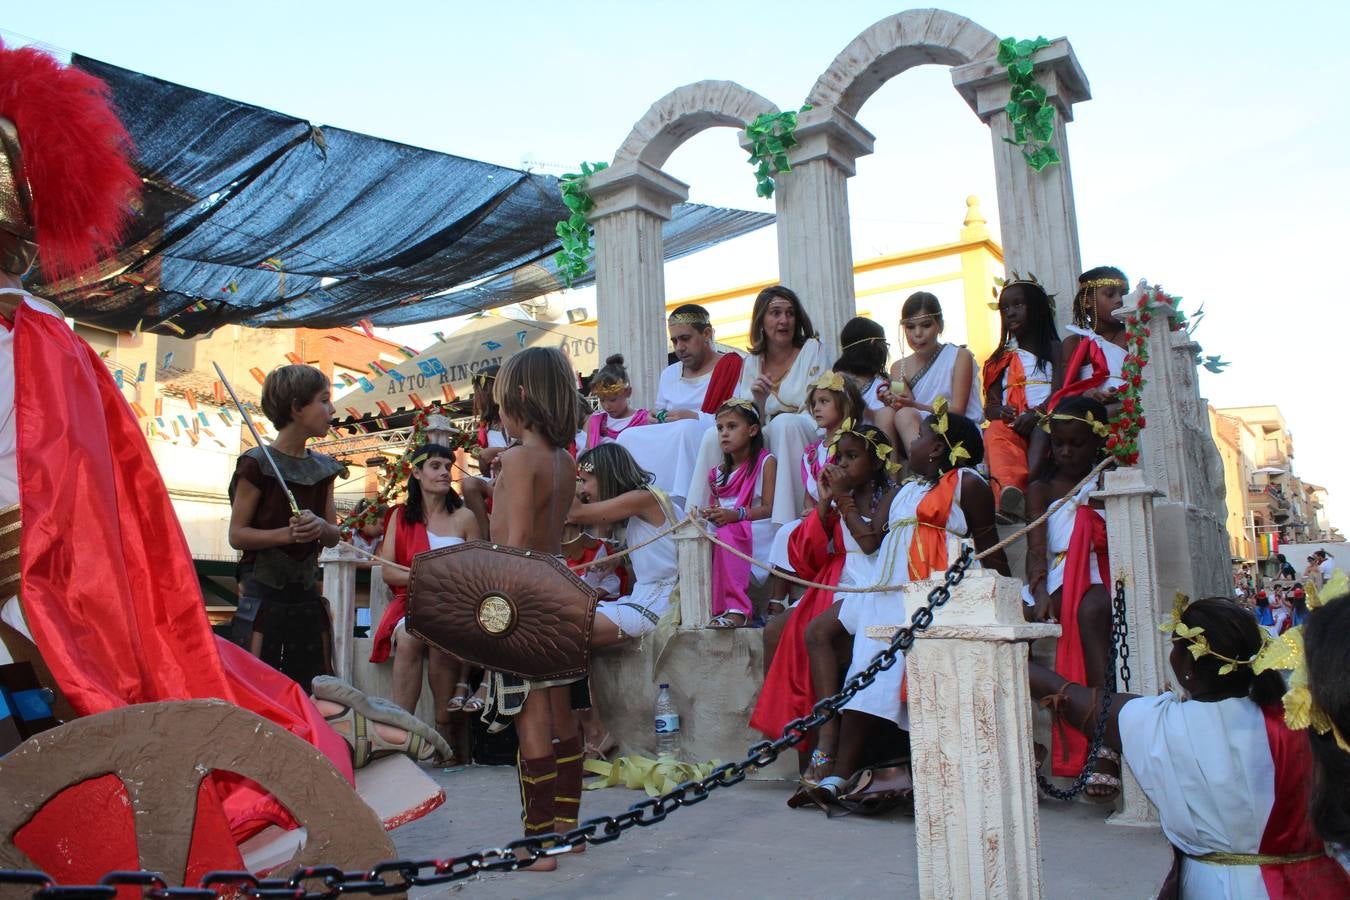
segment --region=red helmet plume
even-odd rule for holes
[[[0,42],[0,116],[13,122],[19,138],[23,169],[33,199],[28,214],[35,230],[44,281],[53,282],[84,272],[116,248],[118,239],[131,216],[142,183],[130,164],[131,140],[112,107],[108,84],[33,47],[9,49]]]

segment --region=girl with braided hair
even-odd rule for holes
[[[1114,316],[1129,291],[1128,279],[1120,269],[1108,265],[1086,270],[1078,277],[1079,289],[1075,297],[1073,309],[1073,324],[1065,328],[1069,333],[1063,344],[1064,369],[1063,386],[1049,401],[1049,408],[1053,409],[1061,399],[1084,393],[1106,404],[1124,384],[1121,374],[1126,354],[1127,335],[1124,322]]]

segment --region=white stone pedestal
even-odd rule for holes
[[[336,676],[349,683],[353,681],[354,657],[354,637],[356,594],[356,564],[362,559],[353,548],[340,544],[322,551],[319,562],[323,573],[323,596],[329,601],[333,633],[333,664]]]
[[[1041,891],[1038,813],[1028,675],[1028,642],[1059,634],[1059,626],[1023,622],[1019,582],[988,572],[968,573],[906,657],[920,889],[923,898],[1040,898]],[[904,590],[909,615],[922,605],[935,582],[923,582]]]
[[[679,582],[679,598],[682,629],[694,629],[706,627],[711,617],[712,546],[703,536],[704,525],[688,521],[680,525],[673,533],[677,549],[677,567]]]

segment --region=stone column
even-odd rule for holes
[[[695,522],[684,522],[672,533],[676,542],[681,622],[681,629],[700,629],[707,625],[711,618],[712,546],[703,536],[703,526]]]
[[[668,340],[665,307],[662,224],[671,218],[673,206],[688,199],[688,186],[640,160],[623,161],[590,177],[587,190],[596,204],[589,217],[595,231],[596,297],[600,362],[613,353],[623,353],[630,376],[635,406],[649,407],[655,401],[658,377],[666,364]]]
[[[839,354],[839,333],[844,323],[856,314],[856,303],[846,180],[856,172],[856,158],[873,152],[874,137],[845,112],[833,107],[812,109],[800,115],[795,135],[800,144],[789,155],[793,169],[776,177],[776,203],[780,282],[799,293],[831,361]],[[742,146],[749,148],[742,135]]]
[[[1107,471],[1104,476],[1104,488],[1092,496],[1104,501],[1108,537],[1110,570],[1113,578],[1123,578],[1125,583],[1128,660],[1131,677],[1128,689],[1120,678],[1119,665],[1117,672],[1117,689],[1144,696],[1153,696],[1170,687],[1167,640],[1157,628],[1164,604],[1170,610],[1171,598],[1163,596],[1158,580],[1153,510],[1154,499],[1158,494],[1137,466]],[[1106,820],[1111,824],[1158,826],[1158,815],[1127,767],[1123,767],[1121,796],[1117,811]]]
[[[1159,568],[1167,599],[1178,589],[1193,598],[1227,594],[1230,589],[1230,551],[1226,530],[1227,508],[1223,465],[1210,431],[1207,405],[1199,393],[1196,361],[1201,349],[1184,331],[1171,331],[1167,321],[1173,306],[1160,302],[1153,311],[1148,339],[1149,361],[1143,370],[1144,384],[1141,395],[1147,425],[1140,433],[1140,464],[1146,479],[1161,495],[1154,505],[1160,547],[1172,552],[1159,553]],[[1135,308],[1139,291],[1148,285],[1142,281],[1117,316]]]
[[[987,571],[973,571],[952,590],[951,600],[935,614],[934,623],[915,643],[907,658],[907,668],[920,892],[921,897],[984,898],[1040,898],[1041,891],[1037,788],[1035,778],[1028,671],[1029,641],[1060,634],[1059,626],[1024,622],[1019,582]],[[907,611],[912,616],[936,581],[910,585],[904,591]]]
[[[984,123],[990,126],[998,194],[1001,237],[1007,269],[1034,273],[1056,297],[1058,322],[1071,322],[1072,301],[1081,265],[1066,126],[1073,119],[1072,104],[1091,98],[1088,83],[1068,41],[1061,37],[1035,55],[1037,82],[1047,89],[1047,99],[1058,111],[1052,143],[1063,161],[1037,173],[1026,164],[1021,148],[1003,141],[1013,135],[1005,107],[1011,97],[1006,68],[990,58],[952,69],[953,84]]]
[[[356,564],[361,558],[352,548],[342,545],[324,549],[319,560],[323,573],[323,594],[330,604],[333,633],[333,663],[336,676],[346,681],[352,683],[355,657],[354,632],[356,597]]]

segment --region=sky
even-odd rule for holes
[[[1219,376],[1201,372],[1201,391],[1217,407],[1277,403],[1294,435],[1295,473],[1330,490],[1332,523],[1350,528],[1350,470],[1339,464],[1342,402],[1335,400],[1332,362],[1350,325],[1350,307],[1338,300],[1350,191],[1344,37],[1350,29],[1350,3],[1136,2],[1132,4],[951,2],[943,6],[1005,37],[1068,37],[1091,85],[1092,99],[1076,106],[1068,140],[1084,266],[1112,264],[1183,296],[1185,309],[1206,311],[1194,338],[1233,364]],[[733,79],[785,108],[799,104],[836,54],[869,25],[906,7],[882,2],[709,2],[471,3],[235,2],[216,4],[137,0],[118,4],[48,0],[8,8],[0,19],[0,36],[8,42],[34,41],[307,119],[472,158],[557,173],[586,160],[608,160],[651,103],[678,86],[704,79]],[[954,240],[970,193],[978,196],[994,230],[997,218],[989,133],[954,91],[945,68],[927,65],[892,80],[864,105],[857,118],[878,140],[849,183],[855,259]],[[768,211],[730,128],[698,134],[676,152],[665,170],[690,185],[693,201]],[[777,277],[772,228],[667,267],[668,297]]]

